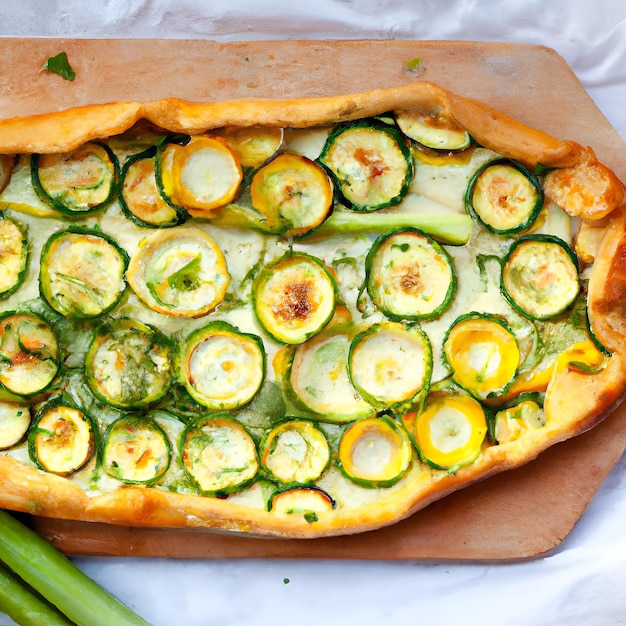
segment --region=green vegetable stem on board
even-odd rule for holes
[[[79,626],[150,626],[150,624],[100,586],[86,575],[52,545],[7,512],[0,510],[0,560],[27,585],[18,592],[19,579],[7,571],[0,572],[0,608],[20,624],[42,626],[58,624],[75,624]],[[16,593],[20,593],[23,600],[22,606],[16,606]],[[36,612],[44,610],[47,620],[37,617]],[[48,605],[30,590],[28,586],[48,601]],[[53,610],[52,605],[58,609],[67,619]]]

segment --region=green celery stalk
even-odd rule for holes
[[[0,560],[73,622],[79,626],[151,626],[147,622],[97,584],[79,569],[66,557],[45,540],[5,511],[0,510]]]
[[[335,211],[317,228],[303,236],[302,239],[313,240],[333,235],[363,233],[381,234],[397,228],[417,228],[441,242],[453,245],[461,245],[467,243],[471,235],[473,220],[468,214],[455,214],[433,215],[403,212],[371,213],[364,214],[356,212],[340,211]]]
[[[65,617],[28,587],[8,569],[0,564],[0,610],[22,626],[72,626],[72,622],[68,621]]]

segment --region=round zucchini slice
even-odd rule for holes
[[[5,450],[10,448],[22,441],[28,430],[31,423],[31,415],[30,406],[24,403],[8,401],[0,401],[0,450]]]
[[[413,175],[413,162],[411,153],[402,136],[394,127],[368,120],[337,126],[330,133],[319,158],[320,162],[329,170],[337,186],[343,202],[351,209],[361,211],[373,211],[399,204],[407,192]]]
[[[254,334],[243,333],[233,326],[223,321],[215,321],[192,332],[182,344],[180,354],[180,378],[190,394],[198,403],[213,410],[227,410],[237,408],[246,404],[258,393],[265,379],[266,356],[262,340]]]
[[[520,238],[512,244],[503,262],[501,277],[501,291],[512,306],[526,317],[535,320],[547,320],[557,317],[569,309],[576,299],[580,290],[578,263],[577,257],[568,244],[559,238],[549,235],[529,235]]]
[[[449,152],[463,150],[471,146],[471,136],[465,129],[449,117],[442,114],[435,115],[416,110],[401,110],[395,112],[394,116],[396,123],[404,135],[428,148]]]
[[[527,230],[536,220],[544,204],[544,194],[537,178],[519,163],[505,159],[499,159],[483,165],[470,179],[465,196],[466,207],[492,232],[500,234],[512,234]]]
[[[253,286],[253,301],[255,314],[260,324],[268,334],[281,343],[294,344],[302,343],[317,333],[328,324],[334,313],[336,301],[336,283],[330,272],[321,260],[303,253],[289,253],[277,261],[267,266],[258,274]]]
[[[96,449],[96,430],[93,420],[80,409],[60,401],[52,401],[43,408],[36,417],[30,429],[28,437],[28,449],[31,460],[42,470],[62,476],[66,476],[84,467],[92,457]]]
[[[233,201],[237,194],[243,178],[242,168],[234,152],[227,142],[219,137],[195,136],[183,145],[172,143],[164,144],[159,155],[160,163],[158,172],[160,176],[160,189],[172,205],[184,207],[191,216],[202,218],[210,218],[215,211]]]
[[[223,300],[230,283],[230,277],[224,255],[211,237],[198,228],[179,227],[172,229],[158,231],[141,241],[137,253],[132,257],[128,269],[128,281],[132,289],[141,301],[156,312],[178,317],[200,317],[213,310]]]
[[[99,231],[74,227],[70,229],[54,233],[44,245],[41,256],[40,269],[40,293],[49,305],[60,314],[69,318],[92,318],[105,314],[114,308],[119,301],[126,287],[125,274],[128,264],[128,255],[113,239]]]
[[[259,465],[256,447],[252,438],[243,426],[230,416],[217,416],[202,417],[190,423],[183,432],[180,441],[180,454],[184,470],[195,482],[205,495],[220,495],[230,493],[245,486],[255,478]]]
[[[95,332],[86,355],[85,370],[87,381],[92,391],[101,401],[111,406],[122,409],[136,409],[145,407],[161,399],[167,392],[173,379],[172,352],[169,341],[161,332],[150,326],[129,318],[121,318],[101,325]]]
[[[276,426],[263,437],[260,446],[260,461],[263,467],[268,473],[270,478],[286,484],[294,483],[303,484],[311,483],[320,477],[328,465],[330,457],[330,449],[324,433],[311,421],[298,419],[290,419]]]
[[[43,319],[31,313],[8,312],[0,317],[0,384],[11,393],[21,396],[30,396],[41,392],[47,388],[56,377],[59,367],[59,348],[57,339],[53,331]]]
[[[119,188],[119,198],[121,207],[125,215],[140,227],[155,228],[166,228],[175,226],[185,221],[186,213],[179,207],[167,203],[158,190],[155,173],[155,163],[156,147],[152,147],[142,152],[132,156],[125,162],[121,172]]]
[[[306,342],[295,347],[286,371],[287,391],[299,406],[318,415],[320,420],[337,423],[343,423],[370,416],[376,412],[374,407],[362,398],[351,383],[348,372],[348,357],[352,335],[344,330],[333,329],[332,331],[322,332]]]
[[[255,172],[251,180],[250,189],[252,207],[267,219],[270,224],[275,224],[274,231],[287,236],[301,235],[319,226],[329,215],[333,202],[333,190],[331,182],[325,170],[313,161],[299,154],[288,152],[280,153],[268,163]]]
[[[487,424],[484,410],[478,401],[469,396],[458,396],[451,395],[438,397],[418,416],[415,424],[414,437],[422,460],[436,469],[449,470],[453,471],[457,468],[475,461],[482,449],[483,442],[487,433]]]
[[[533,400],[525,399],[512,406],[497,412],[494,419],[494,437],[498,444],[502,444],[517,440],[527,432],[531,432],[546,425],[546,416],[541,406]]]
[[[0,299],[4,299],[17,291],[24,281],[27,272],[29,253],[29,244],[26,231],[20,224],[2,213],[0,217]]]
[[[167,435],[163,428],[153,420],[143,416],[124,416],[111,423],[107,429],[104,442],[102,463],[106,473],[113,478],[129,484],[144,484],[156,482],[166,473],[170,465],[172,456],[171,445]]]
[[[282,145],[285,133],[281,127],[263,126],[256,125],[243,127],[238,126],[224,127],[215,133],[225,140],[233,150],[243,168],[255,169],[261,166],[275,154]]]
[[[400,480],[409,468],[412,458],[412,447],[408,435],[391,419],[385,416],[367,418],[356,421],[347,428],[341,438],[338,451],[340,469],[352,481],[364,487],[377,488],[392,486]]]
[[[504,392],[514,379],[521,361],[521,355],[515,335],[501,318],[484,314],[467,314],[456,319],[448,330],[444,339],[443,346],[445,359],[452,371],[452,377],[458,384],[474,396],[481,399]]]
[[[268,510],[273,512],[291,515],[295,514],[302,515],[306,521],[312,523],[318,520],[318,514],[330,512],[337,507],[336,501],[325,491],[318,487],[312,486],[306,486],[278,490],[272,495],[268,503]]]
[[[443,247],[426,234],[416,229],[401,229],[384,234],[375,241],[366,259],[366,285],[368,293],[376,306],[389,318],[395,320],[422,320],[436,317],[444,311],[453,298],[457,285],[454,265],[450,257]]]
[[[90,142],[69,153],[57,154],[31,155],[31,176],[33,187],[43,201],[59,212],[68,215],[87,214],[102,208],[110,203],[115,195],[119,168],[117,159],[111,149],[103,143]]]
[[[372,326],[356,335],[351,343],[348,364],[350,380],[361,396],[374,406],[382,410],[394,407],[409,407],[428,386],[432,369],[432,348],[427,335],[415,324],[405,324],[397,322],[384,322]]]

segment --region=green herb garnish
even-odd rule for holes
[[[42,71],[48,71],[57,74],[66,80],[73,81],[77,75],[69,63],[66,52],[60,52],[58,55],[48,58],[42,67]]]

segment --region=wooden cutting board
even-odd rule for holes
[[[398,85],[417,80],[430,80],[464,95],[481,99],[516,118],[552,134],[593,146],[598,156],[626,180],[626,145],[600,112],[562,58],[549,48],[525,45],[460,42],[369,41],[266,41],[223,44],[209,41],[170,40],[4,39],[0,41],[0,118],[96,102],[156,99],[173,96],[191,100],[332,95]],[[626,408],[617,410],[595,429],[554,447],[523,468],[503,473],[436,503],[399,524],[378,531],[346,537],[309,540],[260,539],[200,531],[132,528],[37,518],[33,519],[34,528],[68,554],[230,558],[247,557],[515,561],[546,554],[558,546],[571,530],[626,447]],[[47,58],[65,50],[77,76],[73,83],[40,69]],[[419,76],[405,70],[404,61],[421,57],[424,69]]]

